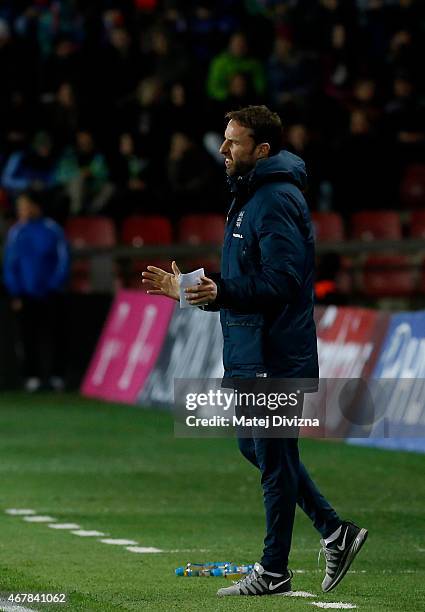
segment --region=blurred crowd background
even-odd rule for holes
[[[122,287],[141,288],[141,272],[148,262],[167,267],[172,256],[187,270],[203,265],[207,271],[218,269],[225,214],[230,202],[220,150],[227,112],[250,104],[267,104],[281,115],[285,128],[283,146],[305,159],[309,176],[307,199],[312,212],[319,253],[315,289],[318,304],[379,304],[390,298],[390,306],[416,307],[425,303],[425,79],[422,63],[425,56],[425,2],[421,0],[19,0],[0,0],[0,245],[2,249],[0,384],[10,388],[24,378],[27,391],[78,384],[102,327],[114,291]],[[367,252],[375,240],[384,240],[385,255]]]
[[[225,111],[249,104],[266,103],[281,114],[285,127],[286,147],[305,158],[310,176],[308,199],[311,210],[335,210],[348,217],[355,209],[400,209],[400,185],[411,167],[425,162],[425,79],[421,58],[425,57],[425,3],[418,0],[122,0],[0,1],[0,218],[4,233],[15,212],[16,196],[29,189],[40,192],[47,214],[63,224],[72,215],[108,215],[119,224],[129,214],[162,213],[174,220],[190,212],[224,212],[227,207],[223,166],[217,151],[222,138]]]

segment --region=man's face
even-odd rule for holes
[[[94,147],[93,140],[91,134],[84,131],[82,131],[77,133],[76,139],[77,143],[77,148],[84,153],[91,153]]]
[[[32,201],[31,199],[24,195],[21,195],[17,200],[16,206],[17,210],[17,217],[20,222],[27,222],[40,216],[40,210],[37,204]]]
[[[225,158],[225,162],[226,172],[228,176],[241,176],[247,174],[255,165],[260,156],[259,151],[259,146],[256,145],[251,134],[251,129],[244,127],[232,120],[227,125],[224,136],[225,139],[220,148],[220,152]]]

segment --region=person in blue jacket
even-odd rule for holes
[[[23,372],[26,380],[25,387],[28,391],[36,391],[45,383],[59,391],[63,386],[64,351],[63,340],[62,298],[61,294],[69,274],[70,261],[69,248],[62,229],[56,222],[43,216],[42,207],[37,194],[23,193],[18,197],[16,205],[18,221],[8,231],[3,260],[3,269],[4,283],[11,299],[11,305],[18,321],[23,351]]]
[[[233,197],[226,224],[220,274],[204,277],[199,285],[186,289],[186,297],[190,304],[209,310],[219,310],[224,340],[223,360],[226,380],[243,380],[294,379],[304,392],[315,391],[319,374],[314,313],[314,241],[310,216],[303,192],[306,185],[305,164],[299,157],[281,149],[282,125],[279,116],[264,106],[251,106],[226,115],[228,122],[221,148]],[[321,542],[326,562],[326,573],[321,587],[325,591],[331,591],[344,576],[367,537],[367,530],[341,519],[317,488],[299,458],[297,437],[266,437],[253,435],[238,438],[241,453],[260,470],[266,517],[266,534],[261,562],[256,564],[252,572],[233,585],[219,590],[218,596],[249,595],[271,595],[291,591],[291,575],[288,564],[296,503],[305,511],[322,537]],[[149,292],[179,299],[178,266],[172,262],[172,274],[151,266],[142,274]]]

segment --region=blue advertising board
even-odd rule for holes
[[[425,452],[425,311],[394,314],[391,318],[387,333],[374,369],[371,374],[371,386],[375,411],[377,418],[366,437],[352,437],[348,439],[349,443],[393,449]]]

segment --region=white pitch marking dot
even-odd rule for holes
[[[125,539],[119,539],[108,538],[104,539],[101,539],[100,542],[107,544],[114,545],[129,546],[133,546],[137,545],[137,542],[133,540]]]
[[[34,515],[36,514],[35,510],[29,509],[20,509],[10,508],[12,509],[7,509],[6,508],[5,513],[13,516],[25,516]]]
[[[98,537],[105,536],[106,534],[102,532],[94,530],[72,530],[71,533],[78,536],[85,537]]]
[[[162,550],[154,547],[147,547],[133,546],[129,546],[125,549],[133,553],[144,554],[157,553],[166,552]]]
[[[311,605],[313,605],[320,608],[327,609],[353,609],[357,608],[357,606],[353,604],[340,602],[311,602]]]
[[[80,525],[73,523],[53,523],[47,526],[53,529],[64,530],[76,530],[80,529]]]
[[[42,523],[51,523],[56,521],[57,519],[54,518],[50,516],[46,516],[36,515],[34,516],[24,516],[23,520],[27,522]]]

